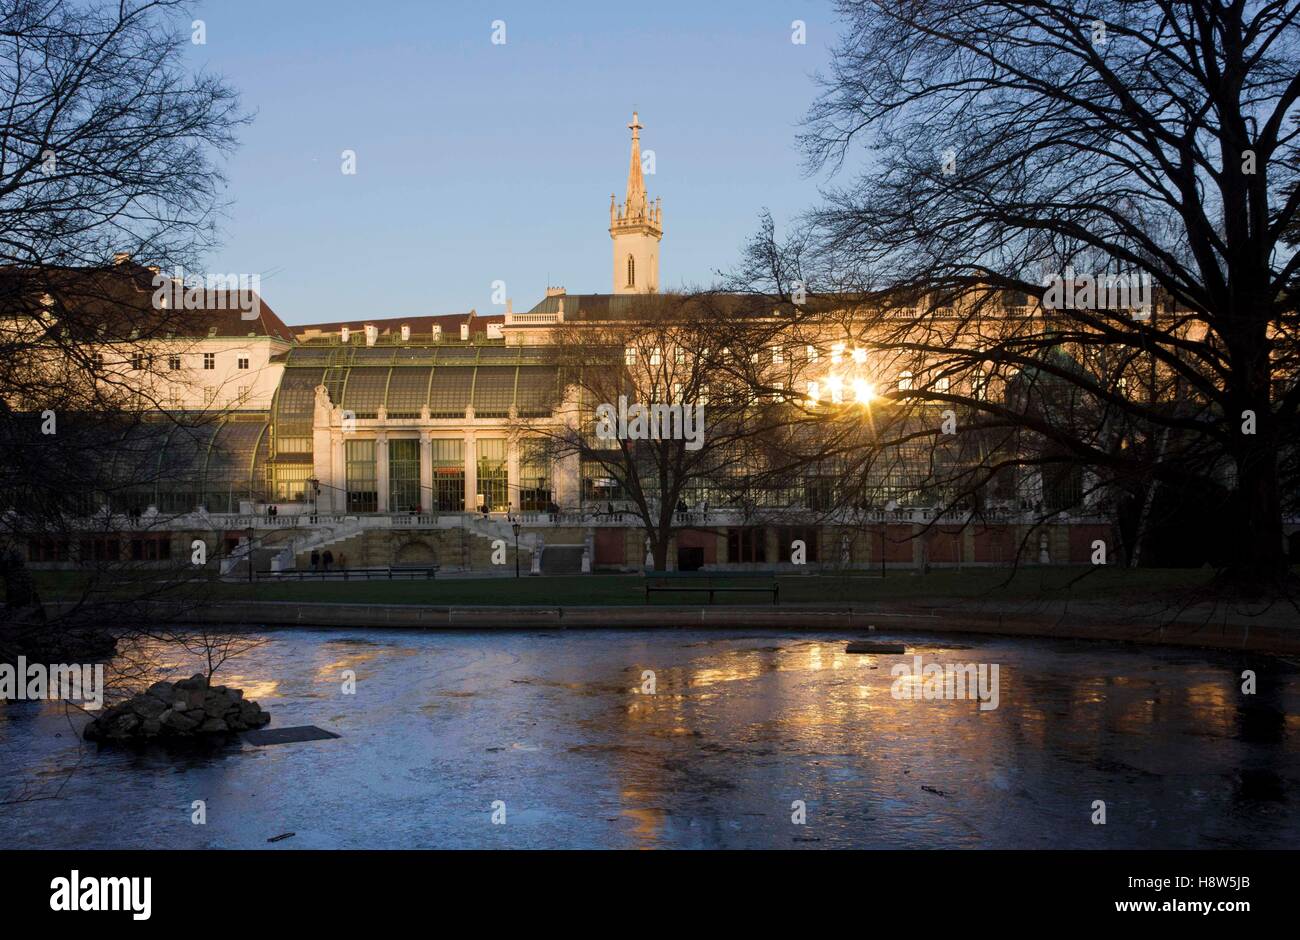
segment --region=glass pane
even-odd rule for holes
[[[377,490],[374,440],[345,441],[346,457],[347,509],[351,512],[377,512]]]
[[[404,512],[417,511],[421,508],[420,501],[420,441],[411,439],[389,440],[389,503],[388,510],[392,512]]]

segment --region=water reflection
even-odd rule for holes
[[[786,847],[1145,847],[1292,845],[1300,833],[1300,813],[1291,794],[1299,777],[1300,683],[1292,666],[1267,659],[1249,664],[1259,675],[1257,695],[1242,695],[1240,657],[1044,641],[940,643],[931,638],[895,636],[929,664],[996,663],[1000,666],[999,708],[981,712],[976,701],[900,700],[891,695],[893,656],[845,654],[845,637],[675,632],[417,633],[394,631],[282,631],[227,665],[217,679],[269,704],[276,725],[319,724],[344,735],[334,741],[259,749],[239,742],[175,756],[158,750],[115,751],[81,747],[57,706],[33,703],[0,706],[0,763],[7,792],[58,791],[58,799],[0,806],[0,838],[8,845],[259,846],[275,832],[297,831],[293,847],[437,846]],[[191,827],[186,807],[198,797],[209,800],[209,826]],[[162,675],[185,675],[190,664],[157,651]],[[499,798],[510,808],[508,826],[492,827],[488,807]],[[1089,823],[1094,799],[1107,800],[1108,825]],[[807,825],[791,824],[793,801],[806,805]],[[654,672],[654,694],[641,691],[644,670]],[[355,694],[344,694],[344,673],[356,674]]]

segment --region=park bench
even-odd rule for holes
[[[647,573],[645,591],[646,603],[650,603],[651,593],[708,593],[709,603],[713,605],[715,593],[771,593],[773,606],[779,604],[779,584],[774,573],[761,571],[717,572],[696,571],[691,572]],[[736,585],[718,583],[741,579],[766,579],[769,583]]]
[[[439,565],[395,565],[391,566],[318,570],[299,570],[272,572],[262,577],[271,579],[306,581],[396,580],[433,579],[439,569]]]

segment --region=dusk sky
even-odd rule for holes
[[[231,80],[256,118],[242,133],[242,147],[227,165],[232,205],[224,250],[210,261],[212,271],[261,274],[266,301],[289,323],[505,309],[491,303],[491,282],[502,278],[517,310],[533,306],[550,282],[576,293],[610,291],[611,247],[607,231],[610,192],[624,196],[632,108],[640,112],[643,147],[656,152],[656,174],[646,178],[650,196],[663,198],[662,289],[708,283],[717,269],[731,267],[765,206],[783,223],[816,200],[818,180],[805,177],[795,139],[800,121],[816,92],[811,73],[825,66],[837,29],[829,3],[743,2],[612,5],[606,2],[448,4],[414,0],[385,0],[380,6],[335,0],[227,0],[195,7],[207,27],[207,45],[192,47],[197,62]],[[357,175],[341,173],[341,152],[356,151]],[[791,43],[791,22],[807,23],[807,44]],[[506,44],[492,45],[492,21],[506,21]]]

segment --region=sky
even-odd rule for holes
[[[612,255],[608,226],[610,192],[623,199],[629,159],[631,111],[641,115],[643,148],[655,151],[655,174],[646,178],[649,196],[662,197],[665,233],[660,250],[660,289],[708,284],[736,262],[764,207],[781,223],[816,203],[820,178],[806,176],[796,140],[800,122],[817,93],[813,72],[825,68],[838,25],[826,0],[660,0],[652,4],[597,2],[438,2],[434,0],[224,0],[197,3],[192,14],[205,22],[206,44],[187,47],[194,65],[226,78],[255,117],[224,167],[229,183],[224,248],[208,260],[212,272],[259,274],[265,301],[288,323],[465,312],[500,313],[491,284],[502,279],[516,311],[532,307],[552,284],[574,293],[611,291]],[[345,149],[356,152],[356,175],[341,172]],[[792,43],[792,21],[806,23],[806,44]],[[505,44],[492,43],[494,20],[505,21]]]

